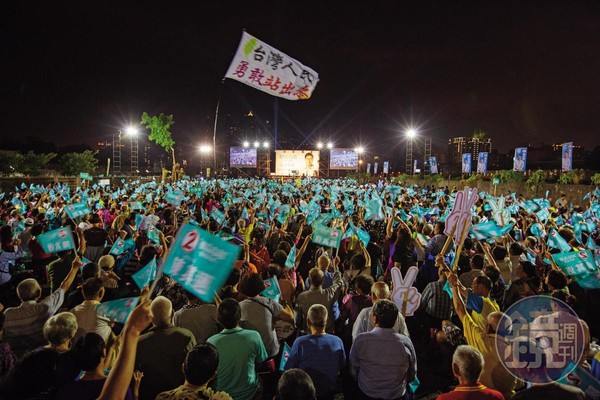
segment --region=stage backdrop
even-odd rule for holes
[[[332,149],[330,152],[330,169],[337,170],[353,170],[357,169],[358,165],[358,153],[351,149]]]
[[[319,167],[319,151],[284,150],[276,150],[275,167],[275,174],[281,176],[317,176]]]
[[[257,162],[257,148],[230,147],[230,166],[234,168],[256,168]]]

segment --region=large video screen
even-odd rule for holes
[[[230,147],[230,167],[239,168],[256,168],[257,162],[257,148]]]
[[[350,169],[356,169],[358,166],[358,153],[351,149],[332,149],[330,153],[330,169],[335,169],[341,170]]]
[[[282,150],[276,150],[276,175],[285,176],[318,176],[319,164],[319,151]]]

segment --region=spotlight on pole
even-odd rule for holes
[[[364,148],[362,146],[358,146],[360,147],[355,148],[355,151],[360,154],[362,154],[364,152]]]
[[[264,149],[265,148],[269,148],[270,146],[269,142],[265,141],[263,144]]]
[[[254,143],[254,147],[257,148],[260,146],[260,142],[259,141],[255,141]]]
[[[408,128],[405,133],[408,138],[412,138],[416,137],[417,133],[417,131],[413,128]]]
[[[332,149],[334,145],[332,145],[334,144],[330,142],[327,144],[327,148],[330,149]]]
[[[248,148],[250,145],[251,144],[247,141],[245,141],[244,140],[243,145],[244,148]]]
[[[208,153],[212,151],[212,147],[209,145],[200,145],[199,147],[199,151],[202,153]]]
[[[127,135],[136,136],[138,133],[138,129],[134,127],[130,126],[128,127],[127,127],[125,131]]]
[[[317,144],[317,148],[320,149],[324,148],[323,147],[323,143],[322,142],[318,142]]]

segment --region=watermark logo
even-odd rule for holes
[[[583,355],[586,346],[584,328],[576,313],[565,303],[555,298],[548,296],[531,296],[518,301],[508,309],[498,325],[496,340],[496,347],[500,361],[509,372],[518,379],[534,383],[548,383],[560,380],[572,372]]]

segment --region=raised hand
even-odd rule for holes
[[[400,269],[396,267],[391,268],[391,274],[393,285],[393,291],[390,299],[395,303],[404,316],[412,316],[419,307],[421,298],[421,295],[413,285],[418,273],[418,268],[413,266],[409,268],[405,277],[403,279]]]

